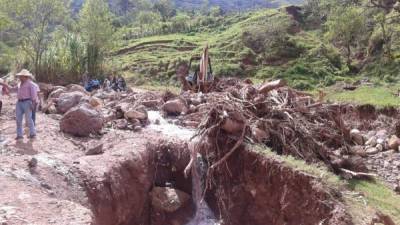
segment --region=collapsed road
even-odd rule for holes
[[[373,109],[346,105],[329,104],[315,100],[307,94],[289,88],[280,82],[267,83],[260,87],[236,79],[228,79],[220,82],[212,93],[204,94],[185,93],[177,95],[171,93],[145,92],[110,93],[99,91],[89,94],[76,84],[66,87],[42,86],[46,99],[46,104],[38,118],[38,140],[14,142],[14,107],[11,99],[6,100],[0,126],[1,137],[0,174],[1,185],[0,200],[0,221],[4,224],[82,224],[117,225],[142,224],[146,225],[271,224],[354,224],[339,191],[329,187],[316,177],[294,169],[273,158],[269,158],[257,151],[255,145],[268,147],[280,154],[291,155],[309,162],[322,162],[332,171],[345,177],[381,175],[393,188],[398,184],[399,169],[394,159],[382,169],[378,157],[384,154],[394,158],[398,157],[397,150],[400,142],[396,137],[397,128],[395,114],[389,110],[379,112]],[[390,170],[391,176],[382,176]]]

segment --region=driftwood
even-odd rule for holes
[[[342,168],[340,169],[343,174],[343,177],[350,179],[354,178],[361,179],[373,179],[377,177],[377,175],[376,174],[360,172],[356,172]]]
[[[265,94],[272,90],[282,87],[283,87],[287,85],[286,81],[282,80],[278,80],[274,81],[268,82],[265,83],[258,89],[259,93]]]
[[[210,141],[211,147],[207,147],[213,156],[210,162],[210,166],[216,163],[225,161],[232,155],[231,151],[235,143],[240,143],[242,131],[244,134],[244,140],[250,140],[254,143],[264,145],[279,154],[290,155],[308,162],[323,162],[334,172],[344,174],[341,168],[348,169],[355,168],[352,161],[347,162],[346,167],[334,162],[351,153],[347,149],[354,144],[350,135],[350,129],[343,119],[342,110],[346,106],[322,103],[322,98],[315,100],[307,93],[300,92],[285,86],[285,82],[281,80],[265,83],[260,89],[255,89],[249,84],[233,79],[219,81],[214,92],[204,95],[202,103],[194,107],[186,114],[179,117],[182,125],[186,121],[199,124],[197,136],[204,139],[206,136]],[[191,99],[196,99],[193,93],[181,96],[190,104]],[[364,161],[357,161],[357,166],[364,165]],[[369,174],[351,174],[356,177]],[[340,151],[341,155],[334,154],[335,151]],[[219,92],[222,87],[224,91]]]

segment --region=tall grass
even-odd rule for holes
[[[64,33],[61,37],[57,38],[52,42],[47,50],[44,54],[40,68],[40,73],[36,76],[42,81],[58,83],[71,82],[75,82],[79,80],[81,75],[86,71],[87,55],[87,51],[86,46],[79,35],[71,33]]]

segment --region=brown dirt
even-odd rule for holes
[[[194,213],[192,204],[172,214],[168,214],[151,210],[148,193],[154,185],[163,186],[171,185],[190,194],[192,189],[191,180],[184,178],[183,171],[189,160],[189,153],[186,142],[175,138],[167,137],[146,129],[136,133],[128,131],[105,129],[105,135],[86,138],[75,138],[59,132],[59,116],[38,114],[38,138],[33,141],[24,140],[20,142],[13,140],[15,134],[14,99],[5,99],[4,114],[0,116],[0,133],[6,146],[0,146],[0,221],[9,224],[71,224],[128,225],[132,224],[157,225],[173,225],[186,224]],[[217,177],[216,182],[222,184],[213,187],[207,194],[207,200],[217,214],[220,214],[227,225],[245,224],[315,224],[325,220],[324,224],[349,224],[349,218],[343,211],[343,205],[336,193],[324,189],[317,180],[310,176],[293,170],[276,161],[268,159],[249,150],[241,150],[230,158],[227,166],[233,175]],[[95,146],[99,143],[104,143],[104,154],[93,156],[87,156],[83,153],[88,147]],[[217,203],[222,195],[224,204],[227,210],[221,210]],[[229,190],[220,182],[231,180]]]

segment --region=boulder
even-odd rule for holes
[[[185,114],[188,112],[188,107],[185,102],[181,99],[176,99],[166,102],[161,108],[162,110],[168,114],[176,115]]]
[[[125,102],[121,102],[123,103],[120,103],[115,106],[116,110],[122,112],[123,114],[127,112],[129,110],[130,106],[130,104]]]
[[[89,103],[92,107],[96,108],[100,108],[104,105],[103,104],[102,100],[96,97],[92,97],[89,99]]]
[[[48,99],[50,99],[59,98],[61,94],[65,93],[65,91],[66,93],[65,88],[59,88],[54,90],[48,95]]]
[[[190,198],[190,196],[186,193],[179,190],[167,187],[154,187],[150,194],[151,194],[151,202],[153,207],[159,210],[164,211],[170,213],[172,213],[176,211],[184,206],[189,202]]]
[[[393,137],[392,135],[388,141],[388,148],[391,149],[397,150],[399,148],[400,144],[400,139],[395,135],[393,135]]]
[[[363,136],[359,130],[358,129],[354,129],[350,131],[350,134],[351,138],[353,141],[354,142],[359,145],[363,145],[364,144],[364,140]]]
[[[366,153],[369,155],[371,155],[379,153],[379,149],[375,147],[370,147],[366,149]]]
[[[125,119],[119,119],[115,121],[114,122],[115,126],[117,129],[124,130],[128,129],[129,127],[128,128],[129,124],[128,121]]]
[[[56,114],[57,112],[57,110],[55,106],[55,104],[51,99],[45,103],[44,104],[42,107],[41,111],[46,114]]]
[[[375,147],[377,144],[377,138],[374,136],[372,136],[372,137],[368,139],[368,141],[364,144],[368,146]]]
[[[368,139],[368,140],[376,135],[377,132],[373,130],[371,131],[369,131],[366,135],[366,139]]]
[[[125,119],[130,120],[128,121],[134,120],[147,121],[148,117],[148,115],[146,111],[142,109],[143,110],[137,110],[131,109],[133,110],[129,110],[126,112],[124,114]]]
[[[98,134],[101,130],[103,126],[103,120],[101,114],[87,103],[78,105],[70,110],[62,117],[60,125],[61,131],[68,133],[75,136],[82,137],[86,137],[92,134]]]
[[[44,83],[39,82],[38,84],[40,91],[40,93],[41,91],[46,99],[53,90],[54,90],[54,86],[50,84]]]
[[[358,145],[356,146],[351,147],[351,149],[350,150],[352,154],[357,155],[362,157],[366,157],[367,155],[366,151],[364,150],[363,146]]]
[[[85,89],[83,86],[75,84],[71,84],[66,87],[69,93],[70,92],[80,92],[87,95],[89,94]]]
[[[376,135],[378,139],[386,139],[388,137],[387,130],[383,129],[378,131],[377,131]]]
[[[97,155],[102,154],[104,153],[103,144],[101,144],[103,143],[99,144],[93,147],[89,148],[85,151],[85,155]]]
[[[86,95],[81,92],[75,91],[77,92],[74,92],[62,93],[59,97],[56,102],[56,107],[58,112],[62,114],[66,113],[69,110],[74,107],[78,105],[83,97]]]
[[[384,146],[381,144],[377,144],[376,147],[379,151],[380,152],[384,150]]]
[[[147,101],[143,101],[140,103],[146,107],[151,108],[156,108],[160,103],[160,101],[158,100],[145,100]]]

